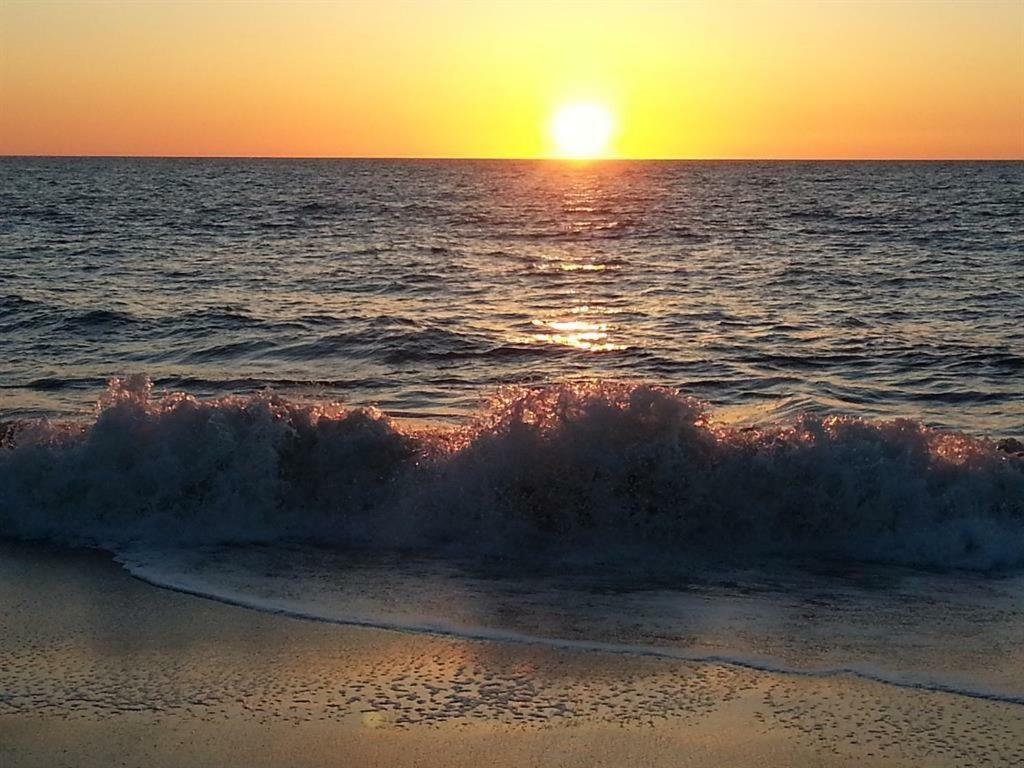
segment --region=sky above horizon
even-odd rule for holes
[[[918,0],[903,2],[470,3],[445,0],[426,2],[27,2],[0,2],[0,154],[63,155],[542,157],[554,155],[550,124],[559,107],[581,101],[603,105],[614,121],[608,156],[637,158],[1024,158],[1024,1],[959,3]]]

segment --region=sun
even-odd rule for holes
[[[576,159],[592,159],[606,155],[611,141],[614,125],[612,114],[605,106],[594,102],[573,102],[562,105],[554,114],[551,121],[551,133],[558,157]]]

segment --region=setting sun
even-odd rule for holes
[[[551,122],[551,131],[555,146],[557,156],[565,158],[586,159],[601,157],[607,154],[612,136],[614,123],[611,113],[607,108],[599,104],[590,102],[576,102],[562,105],[554,115]]]

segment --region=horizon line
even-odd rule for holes
[[[359,155],[256,155],[212,154],[197,155],[179,154],[62,154],[0,153],[0,159],[103,159],[206,160],[367,160],[390,161],[434,161],[555,162],[584,165],[594,163],[625,162],[905,162],[1024,162],[1024,155],[1011,157],[975,157],[963,156],[941,157],[830,157],[826,156],[802,157],[624,157],[572,158],[525,156]]]

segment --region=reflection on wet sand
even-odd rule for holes
[[[1024,757],[1020,705],[898,688],[842,677],[808,679],[730,667],[619,654],[570,652],[547,648],[334,626],[249,611],[151,587],[132,579],[98,554],[74,555],[36,547],[2,545],[0,562],[0,667],[4,670],[0,704],[0,737],[6,766],[64,765],[72,754],[75,765],[106,765],[113,758],[147,764],[320,765],[341,758],[358,765],[479,765],[488,744],[505,747],[488,760],[491,765],[553,764],[551,748],[572,734],[587,733],[586,743],[573,746],[571,765],[719,765],[756,760],[761,765],[977,766],[1018,764]],[[486,741],[477,742],[474,729],[485,729]]]

